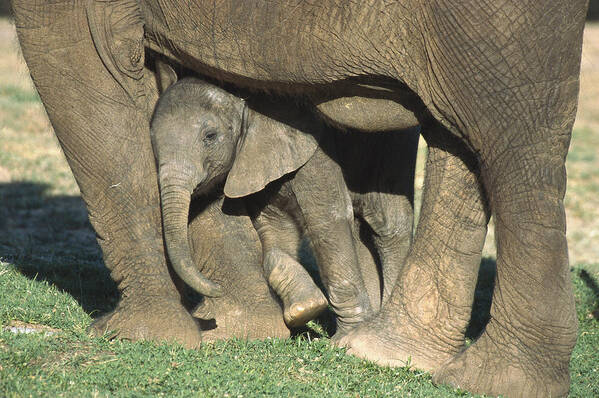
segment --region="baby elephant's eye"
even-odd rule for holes
[[[204,137],[204,142],[209,143],[214,142],[216,139],[218,135],[219,134],[215,131],[211,130],[206,133]]]

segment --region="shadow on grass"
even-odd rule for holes
[[[592,309],[590,313],[595,319],[599,320],[599,286],[596,281],[590,273],[583,269],[578,270],[578,275],[585,284],[591,291],[597,301],[596,308]]]
[[[87,313],[95,317],[114,308],[118,300],[118,291],[102,261],[101,252],[95,238],[95,234],[89,222],[83,200],[78,196],[56,196],[48,194],[49,185],[29,182],[0,183],[0,259],[14,265],[18,271],[29,278],[46,281],[73,296]]]

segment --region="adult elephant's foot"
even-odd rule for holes
[[[400,367],[409,366],[430,372],[442,363],[455,355],[460,349],[463,343],[463,334],[458,331],[449,332],[445,326],[431,323],[423,327],[410,322],[410,318],[399,313],[392,313],[383,309],[377,316],[357,326],[341,337],[332,341],[335,345],[346,348],[348,354],[372,361],[383,366]]]
[[[179,299],[156,296],[134,296],[136,298],[124,299],[118,304],[116,309],[96,319],[89,328],[89,333],[95,336],[101,336],[111,332],[110,337],[130,340],[175,341],[182,344],[188,348],[197,348],[201,341],[200,330],[196,321],[183,306]]]
[[[218,298],[206,298],[193,312],[193,316],[198,318],[201,328],[201,336],[202,342],[207,342],[233,338],[262,340],[268,338],[289,338],[290,332],[283,319],[282,309],[273,297],[263,298],[249,298],[243,301],[243,297],[238,299],[229,296]]]
[[[461,297],[462,289],[459,296],[450,301],[439,294],[439,286],[431,275],[423,270],[419,262],[411,262],[404,270],[401,280],[380,312],[355,328],[334,343],[347,349],[348,354],[357,356],[385,366],[399,367],[408,366],[427,371],[433,370],[459,352],[465,343],[464,333],[470,320],[471,312],[471,299]]]
[[[570,382],[568,360],[564,360],[557,367],[550,355],[544,358],[534,358],[530,355],[530,351],[520,349],[513,343],[503,343],[501,339],[494,338],[485,332],[476,342],[459,354],[442,365],[433,375],[433,382],[439,384],[445,384],[471,392],[493,396],[501,395],[512,398],[557,397],[564,397],[568,394]]]

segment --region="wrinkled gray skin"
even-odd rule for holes
[[[566,184],[565,160],[576,111],[582,38],[588,0],[428,1],[419,0],[354,2],[322,1],[254,1],[184,2],[179,0],[59,1],[12,0],[18,35],[31,74],[81,191],[108,265],[123,297],[116,310],[94,326],[121,331],[121,336],[135,338],[139,330],[151,338],[182,338],[194,334],[201,339],[170,276],[163,247],[157,178],[149,135],[149,120],[158,96],[150,52],[164,55],[197,72],[237,85],[310,99],[329,119],[378,131],[417,119],[429,147],[422,211],[412,247],[392,295],[379,314],[350,333],[344,341],[349,352],[387,364],[404,364],[409,358],[413,367],[434,371],[434,380],[475,392],[516,397],[566,396],[569,388],[569,362],[578,329],[569,274],[563,201]],[[497,276],[489,324],[478,340],[464,349],[464,331],[468,323],[481,250],[490,213],[496,218]],[[159,327],[176,319],[180,326],[167,329]],[[269,168],[255,165],[256,175]],[[358,112],[347,114],[353,103]]]
[[[226,180],[225,192],[239,180],[245,180],[246,194],[253,194],[245,200],[254,225],[261,239],[265,277],[283,300],[285,319],[289,326],[300,326],[317,315],[326,305],[326,301],[296,258],[303,232],[309,235],[329,301],[337,316],[337,337],[375,312],[370,303],[379,309],[381,287],[368,293],[361,273],[356,242],[361,237],[352,235],[354,216],[365,221],[382,265],[383,302],[388,298],[411,242],[412,227],[413,179],[418,132],[363,136],[360,147],[345,134],[323,134],[326,127],[300,109],[280,101],[261,98],[244,100],[202,80],[188,77],[169,87],[159,98],[151,123],[152,142],[157,161],[165,238],[169,258],[176,272],[189,284],[204,288],[203,282],[213,288],[193,265],[187,238],[187,222],[190,197],[211,194]],[[265,156],[272,160],[270,167],[275,169],[281,165],[277,160],[294,156],[308,160],[289,173],[269,183],[265,188],[248,183],[256,159]],[[267,118],[254,109],[265,110],[278,119]],[[394,154],[384,157],[384,148],[394,148]],[[368,176],[361,172],[366,165],[370,166]],[[345,179],[355,188],[350,193]],[[315,145],[316,137],[321,138],[320,147]],[[279,175],[282,170],[272,170],[272,175]],[[404,173],[390,173],[393,168]],[[264,138],[270,135],[267,147]]]
[[[234,337],[248,339],[263,339],[271,337],[289,338],[290,332],[284,321],[278,300],[264,280],[261,262],[261,243],[243,204],[220,197],[208,197],[192,202],[188,235],[192,253],[192,261],[207,275],[221,287],[223,295],[217,299],[204,297],[198,309],[200,313],[201,341],[211,341]],[[191,346],[200,343],[197,334],[184,343]],[[170,308],[166,308],[161,315],[170,322],[173,316],[165,312]],[[224,206],[228,212],[221,211]],[[171,329],[177,325],[168,325]]]

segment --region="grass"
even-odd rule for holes
[[[0,392],[2,396],[231,396],[378,396],[445,397],[470,395],[464,392],[433,386],[429,375],[406,368],[383,368],[344,354],[343,350],[333,348],[325,337],[312,330],[288,340],[275,339],[259,342],[232,340],[204,346],[199,350],[187,350],[176,344],[157,344],[146,342],[131,342],[87,337],[86,329],[92,319],[80,300],[95,296],[96,292],[82,288],[83,296],[66,291],[45,280],[25,275],[20,267],[0,262],[0,325],[4,326],[0,332]],[[596,275],[581,267],[573,269],[572,277],[576,291],[580,336],[572,358],[572,397],[599,396],[599,364],[596,359],[596,348],[599,344],[599,290]],[[39,333],[17,334],[8,329],[21,326],[35,330]],[[109,282],[97,268],[96,275],[110,291]],[[488,285],[476,293],[488,298]],[[494,261],[488,260],[487,267],[492,267]]]
[[[256,342],[233,340],[205,346],[198,350],[186,350],[175,344],[156,344],[145,342],[112,341],[87,336],[86,330],[94,317],[114,307],[119,295],[105,268],[76,185],[17,52],[13,25],[6,19],[0,19],[0,120],[0,307],[0,396],[14,397],[31,396],[229,396],[385,396],[438,397],[471,396],[464,392],[433,386],[429,375],[406,368],[383,368],[347,355],[329,344],[322,325],[313,322],[309,329],[291,339]],[[599,276],[599,208],[597,196],[599,189],[599,114],[594,91],[599,84],[599,67],[599,44],[586,40],[583,61],[583,87],[578,119],[567,164],[569,176],[566,204],[572,273],[580,331],[571,366],[573,398],[599,396],[599,288],[597,283]],[[494,243],[488,238],[469,336],[473,339],[487,319],[494,271]],[[599,25],[590,25],[587,35],[599,38]],[[422,160],[420,156],[417,181],[422,184]],[[35,333],[13,333],[17,330],[27,330]]]
[[[85,330],[90,318],[71,296],[46,283],[40,283],[24,277],[16,269],[6,268],[1,277],[3,286],[9,285],[15,295],[6,303],[17,309],[0,314],[3,325],[15,316],[26,319],[33,325],[43,323],[52,325],[59,330],[53,335],[35,334],[16,334],[5,331],[0,332],[0,390],[14,396],[52,396],[62,394],[66,396],[144,396],[148,395],[177,396],[195,395],[204,396],[252,396],[261,395],[284,396],[349,396],[392,396],[398,393],[419,397],[445,396],[450,390],[431,386],[429,375],[402,369],[382,368],[345,355],[342,351],[331,347],[326,339],[309,340],[306,334],[291,340],[269,340],[262,342],[233,340],[205,346],[199,350],[187,350],[175,344],[158,345],[146,342],[107,341],[101,338],[86,337]]]

